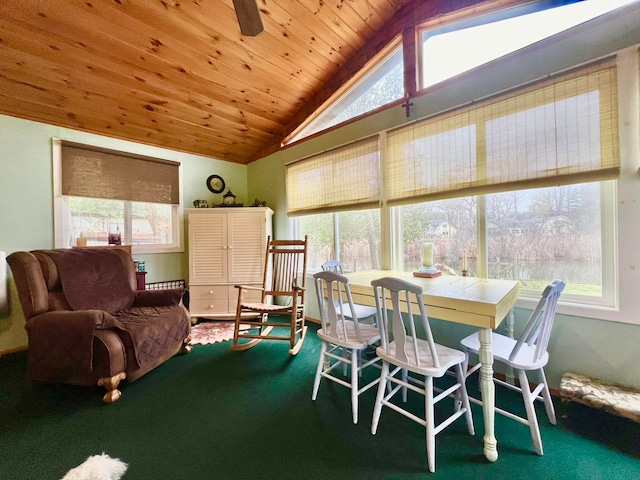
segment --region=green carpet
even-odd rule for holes
[[[640,425],[583,406],[558,404],[559,425],[549,425],[542,408],[538,409],[545,452],[543,458],[535,455],[527,427],[497,415],[496,432],[500,457],[496,463],[487,463],[482,454],[483,423],[480,407],[474,406],[475,436],[468,435],[462,418],[437,436],[437,473],[428,474],[423,428],[387,408],[383,411],[377,435],[369,433],[375,389],[361,395],[360,424],[352,425],[348,389],[323,379],[317,402],[311,400],[312,385],[320,345],[312,326],[300,355],[290,357],[287,342],[264,342],[247,352],[229,352],[229,342],[211,345],[195,345],[192,354],[177,356],[134,383],[122,385],[123,398],[111,405],[101,403],[102,389],[58,385],[31,384],[25,380],[26,354],[22,353],[0,357],[0,479],[58,479],[89,456],[105,452],[130,464],[123,480],[202,479],[388,479],[440,478],[463,479],[640,479]],[[499,389],[499,403],[512,408],[520,406],[519,396]],[[469,379],[470,393],[477,394],[474,380]],[[415,398],[415,408],[420,409],[422,398]],[[439,407],[450,408],[445,401]]]

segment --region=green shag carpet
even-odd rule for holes
[[[496,415],[499,460],[492,465],[482,455],[483,422],[481,408],[473,406],[476,436],[469,436],[462,418],[437,436],[435,475],[427,472],[424,428],[387,408],[383,410],[377,435],[370,435],[370,424],[375,388],[360,396],[360,423],[352,424],[349,390],[323,379],[317,401],[310,400],[320,344],[311,325],[301,354],[291,358],[287,342],[265,341],[245,352],[229,351],[230,342],[194,346],[192,353],[175,357],[136,382],[122,385],[122,399],[111,405],[102,404],[102,389],[53,384],[36,384],[26,381],[26,352],[0,357],[0,478],[5,480],[32,479],[58,479],[89,456],[104,452],[130,465],[122,480],[236,479],[459,479],[640,479],[640,430],[637,424],[579,405],[557,403],[558,426],[549,425],[542,407],[538,411],[545,453],[543,457],[535,455],[527,426]],[[522,411],[520,396],[498,388],[498,404]],[[469,392],[477,397],[476,379],[469,379]],[[409,398],[418,412],[422,406],[422,397]],[[443,401],[439,408],[453,408],[453,402]]]

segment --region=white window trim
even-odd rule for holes
[[[564,313],[578,312],[585,308],[592,309],[599,309],[616,311],[619,307],[618,289],[617,248],[615,235],[605,234],[610,226],[615,233],[618,224],[616,208],[618,196],[615,182],[607,181],[600,183],[600,194],[601,198],[600,211],[601,215],[602,267],[602,293],[601,297],[572,294],[564,292],[561,297]],[[533,309],[539,300],[541,294],[532,290],[521,289],[519,293],[519,302],[517,306]]]
[[[71,247],[64,240],[69,238],[68,224],[62,220],[69,217],[69,207],[67,197],[62,194],[62,173],[61,169],[62,161],[62,139],[52,138],[53,189],[54,225],[54,248],[67,248]],[[172,245],[147,244],[143,245],[132,244],[132,254],[171,253],[177,253],[184,252],[184,231],[183,192],[181,187],[179,205],[172,205],[172,229],[174,241]],[[179,168],[179,185],[183,184],[182,164]],[[130,217],[130,208],[125,207],[125,218]],[[131,243],[130,238],[124,242]]]
[[[640,296],[638,288],[640,284],[640,249],[637,244],[640,237],[640,222],[638,222],[638,211],[640,207],[640,181],[638,169],[640,162],[640,77],[638,57],[638,45],[617,52],[618,71],[619,125],[619,133],[621,169],[621,176],[617,183],[617,198],[616,205],[617,221],[614,227],[617,232],[614,261],[608,267],[616,269],[614,273],[618,296],[617,308],[602,308],[571,304],[559,303],[557,313],[640,325]],[[520,299],[516,306],[522,306]]]

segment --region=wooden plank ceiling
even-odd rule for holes
[[[480,2],[476,1],[412,0],[258,0],[265,31],[252,38],[241,35],[231,0],[1,0],[0,5],[0,113],[66,127],[244,164],[275,148],[290,131],[365,64],[381,48],[416,20]]]

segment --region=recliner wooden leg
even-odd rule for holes
[[[104,377],[99,379],[97,385],[99,386],[103,386],[107,389],[107,393],[103,397],[103,401],[106,403],[112,403],[118,400],[121,396],[121,392],[117,388],[121,380],[123,380],[127,377],[125,372],[121,372],[111,377]]]

